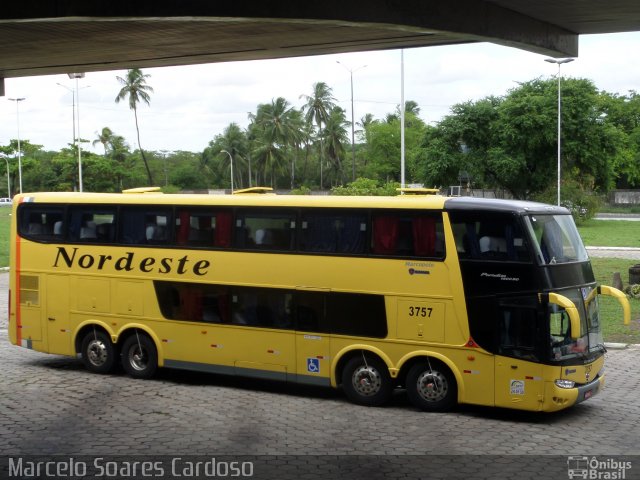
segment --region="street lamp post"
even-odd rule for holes
[[[561,65],[575,60],[574,58],[556,59],[546,58],[545,62],[553,63],[558,65],[558,72],[557,76],[558,82],[558,94],[557,101],[558,105],[557,112],[557,205],[560,206],[561,200]]]
[[[71,79],[75,79],[75,97],[77,100],[75,110],[76,108],[77,126],[77,141],[78,163],[79,185],[79,191],[82,192],[83,190],[83,177],[82,168],[81,151],[80,128],[80,116],[79,111],[80,105],[79,92],[78,79],[85,77],[85,73],[69,73],[68,76]]]
[[[22,193],[22,175],[21,152],[20,132],[19,109],[19,102],[24,101],[25,97],[19,98],[9,98],[10,101],[16,102],[17,126],[17,130],[18,154],[19,178],[19,193]]]
[[[73,131],[72,138],[72,142],[75,147],[76,143],[76,118],[75,95],[75,90],[67,86],[57,82],[57,84],[72,93],[72,125]]]
[[[233,195],[234,189],[233,168],[233,159],[231,154],[226,150],[221,150],[220,154],[221,153],[226,153],[229,157],[230,162],[231,180],[231,192]]]
[[[366,67],[368,65],[363,65],[354,69],[351,69],[339,61],[335,61],[339,64],[345,68],[350,74],[351,101],[351,115],[352,119],[351,124],[351,132],[352,164],[352,180],[355,181],[356,172],[355,161],[355,140],[354,127],[355,123],[354,118],[354,106],[353,83],[353,73],[358,70]]]

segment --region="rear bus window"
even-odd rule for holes
[[[27,205],[20,208],[18,217],[19,217],[18,227],[20,236],[42,241],[51,241],[62,240],[64,236],[63,207],[48,207]]]

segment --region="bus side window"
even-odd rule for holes
[[[525,359],[534,360],[538,358],[536,350],[536,345],[538,337],[538,326],[536,309],[532,307],[509,305],[504,305],[499,308],[499,354]]]
[[[18,224],[19,230],[19,234],[27,238],[32,238],[36,240],[59,240],[63,234],[62,225],[63,211],[62,207],[57,208],[47,207],[38,207],[34,208],[30,205],[27,207],[22,207],[19,212],[19,220]]]
[[[199,247],[210,247],[227,248],[231,246],[232,221],[232,212],[224,210],[220,211],[215,211],[199,209],[191,210],[179,210],[176,219],[175,227],[177,244]]]
[[[114,207],[94,206],[88,205],[84,206],[72,206],[68,230],[69,240],[76,242],[87,243],[113,243],[115,238],[114,229],[116,212]]]
[[[263,288],[265,289],[251,288],[237,288],[233,290],[231,298],[232,306],[232,324],[269,328],[282,329],[291,329],[293,325],[291,308],[292,304],[292,293],[283,290]]]
[[[224,286],[189,283],[181,282],[154,281],[154,285],[159,306],[163,316],[167,319],[189,321],[215,323],[229,323],[229,296],[228,289]]]
[[[120,226],[121,230],[120,237],[121,242],[125,244],[138,245],[160,245],[168,243],[170,239],[170,231],[168,227],[172,217],[169,208],[147,207],[124,207],[122,210]]]
[[[444,231],[441,216],[429,215],[413,215],[409,213],[402,213],[391,212],[373,216],[372,251],[375,254],[389,256],[400,256],[438,258],[442,258],[445,252],[444,243]]]
[[[506,261],[517,262],[530,261],[530,256],[522,229],[515,219],[509,216],[485,215],[466,215],[454,214],[452,220],[452,226],[458,254],[460,259],[468,259],[494,261]]]
[[[346,212],[333,210],[323,211],[314,211],[310,210],[303,213],[301,218],[302,222],[301,229],[300,250],[305,252],[328,253],[363,254],[366,248],[367,219],[365,214],[357,212]]]
[[[257,211],[255,212],[245,212],[237,218],[236,223],[235,243],[238,248],[254,250],[285,251],[292,251],[295,244],[296,214],[292,212],[281,212]]]

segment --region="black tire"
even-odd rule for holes
[[[121,360],[122,366],[126,373],[132,377],[136,378],[145,379],[151,378],[155,373],[157,369],[157,350],[155,344],[152,339],[145,334],[137,332],[128,337],[122,346]]]
[[[107,334],[100,330],[95,329],[90,331],[83,337],[81,345],[81,352],[82,360],[87,370],[96,373],[104,374],[112,371],[116,363],[117,350],[115,345],[111,342],[111,338]]]
[[[380,406],[387,402],[391,396],[393,391],[393,384],[386,364],[377,358],[370,355],[364,355],[360,354],[349,360],[342,371],[342,388],[346,395],[352,402],[363,405],[372,406]]]
[[[421,362],[414,365],[409,371],[406,378],[406,384],[407,394],[413,405],[422,410],[436,412],[447,411],[453,408],[457,403],[457,383],[450,369],[440,362],[431,358],[429,361]]]

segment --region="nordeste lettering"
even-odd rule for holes
[[[97,255],[87,254],[79,254],[77,246],[70,252],[64,247],[59,247],[52,267],[60,268],[65,266],[69,268],[76,266],[86,270],[91,269],[102,270],[111,267],[118,271],[130,272],[135,270],[145,273],[158,273],[163,274],[176,273],[181,275],[191,272],[199,276],[206,275],[211,264],[209,260],[191,260],[187,254],[179,258],[167,257],[160,258],[148,257],[139,258],[134,252],[127,252],[121,256],[116,256],[101,254]]]

